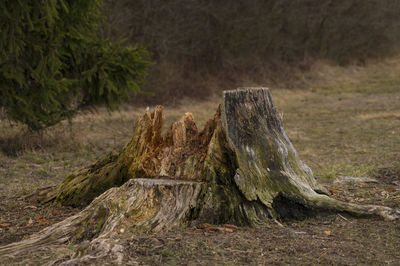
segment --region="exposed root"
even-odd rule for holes
[[[31,254],[58,254],[62,250],[68,250],[67,246],[87,242],[84,248],[79,249],[75,256],[81,256],[85,255],[84,260],[109,256],[113,256],[120,259],[123,253],[121,243],[126,238],[138,231],[143,232],[151,231],[156,232],[187,223],[196,211],[199,196],[202,190],[202,184],[197,182],[159,179],[132,179],[119,188],[112,188],[97,198],[87,207],[79,213],[45,229],[23,241],[0,247],[0,257],[2,261],[12,260],[16,258],[23,260],[23,256],[31,256]],[[68,252],[69,257],[73,256],[74,252]],[[66,252],[61,252],[64,257]]]
[[[383,206],[371,205],[362,205],[345,202],[334,199],[324,195],[316,194],[310,195],[303,195],[303,200],[305,199],[306,204],[308,207],[321,210],[322,209],[328,210],[336,212],[345,212],[355,216],[373,216],[381,218],[385,220],[392,221],[400,219],[400,211],[387,207]]]

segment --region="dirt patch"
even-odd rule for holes
[[[71,208],[50,206],[43,206],[27,199],[19,198],[7,198],[3,196],[0,196],[0,246],[19,241],[32,234],[41,230],[50,225],[63,220],[68,217],[76,213],[79,210]]]
[[[397,168],[386,168],[377,170],[373,174],[375,177],[376,182],[340,182],[332,184],[332,180],[327,185],[328,189],[332,194],[332,196],[340,200],[350,202],[361,204],[371,204],[388,206],[396,209],[400,209],[400,172],[397,172]]]
[[[149,265],[159,264],[168,265],[174,264],[185,265],[222,265],[309,264],[339,264],[343,265],[354,264],[395,264],[400,263],[400,252],[397,248],[400,244],[400,225],[377,220],[349,219],[335,215],[323,218],[307,220],[300,223],[286,223],[283,228],[273,225],[255,229],[251,228],[240,228],[232,233],[215,233],[211,234],[197,233],[192,229],[183,230],[147,237],[133,237],[127,244],[127,249],[129,256],[126,260],[126,264]]]

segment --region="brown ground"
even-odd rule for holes
[[[211,265],[215,264],[236,265],[295,264],[318,264],[361,265],[381,264],[400,265],[400,223],[384,221],[376,219],[354,218],[338,214],[298,221],[284,221],[284,228],[274,224],[260,228],[239,228],[230,233],[204,229],[198,230],[191,228],[149,236],[133,236],[128,245],[129,259],[125,262],[133,265],[176,264]],[[357,202],[381,204],[400,209],[400,172],[381,171],[375,175],[379,183],[349,182],[343,183],[327,184],[336,198]]]
[[[352,68],[345,70],[325,66],[324,72],[316,73],[308,90],[273,89],[272,94],[279,110],[283,115],[285,128],[300,156],[313,170],[318,179],[325,184],[336,198],[348,201],[379,204],[400,209],[400,74],[400,63],[389,62],[384,65],[377,65],[366,69]],[[154,235],[135,235],[126,245],[127,254],[125,263],[130,265],[177,264],[197,264],[202,265],[225,264],[229,265],[282,264],[381,264],[400,265],[400,223],[369,219],[349,217],[345,215],[331,215],[299,221],[284,221],[282,227],[272,223],[264,228],[239,228],[230,233],[206,229],[182,228]],[[81,115],[74,120],[72,127],[65,124],[56,126],[43,135],[18,134],[20,127],[10,127],[6,121],[0,122],[0,221],[0,245],[17,241],[72,214],[78,210],[58,207],[41,206],[25,197],[37,189],[58,184],[72,171],[89,163],[110,151],[120,149],[129,139],[133,122],[143,110],[125,106],[121,112],[109,115],[103,109],[97,114]],[[177,119],[187,111],[192,111],[201,128],[207,119],[212,117],[220,98],[201,103],[188,101],[181,107],[166,109],[167,124]],[[340,176],[374,177],[378,183],[352,182],[337,183],[333,181]]]

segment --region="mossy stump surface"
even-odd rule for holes
[[[233,223],[238,225],[255,226],[284,218],[301,218],[328,212],[344,212],[357,216],[376,216],[391,220],[399,219],[400,212],[383,206],[359,205],[343,202],[330,198],[324,188],[318,184],[311,171],[299,158],[284,130],[281,118],[273,103],[269,90],[265,88],[247,88],[225,92],[223,102],[213,118],[209,120],[203,130],[198,130],[192,114],[187,113],[178,121],[172,124],[163,136],[162,131],[164,121],[163,109],[160,105],[152,112],[147,112],[135,123],[132,139],[120,153],[111,154],[70,176],[57,188],[39,196],[44,203],[78,206],[86,206],[80,213],[50,227],[23,241],[0,247],[0,258],[9,258],[29,254],[54,254],[58,262],[73,263],[87,263],[102,257],[110,257],[122,263],[124,251],[123,241],[133,234],[166,230],[179,226],[203,222],[214,223]],[[76,252],[66,248],[67,244],[77,245]]]

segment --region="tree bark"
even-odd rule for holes
[[[122,261],[123,251],[123,240],[135,233],[165,230],[178,226],[204,222],[213,223],[233,223],[239,225],[255,226],[283,218],[300,218],[333,212],[344,212],[358,216],[376,216],[391,220],[399,219],[400,212],[383,206],[359,205],[343,202],[330,198],[314,177],[311,170],[300,159],[284,130],[281,118],[273,103],[268,88],[247,88],[233,91],[225,91],[223,103],[202,131],[197,130],[192,114],[187,113],[177,122],[173,123],[165,135],[161,135],[164,121],[162,107],[158,107],[152,112],[145,113],[136,123],[131,141],[119,154],[110,155],[90,166],[67,178],[58,188],[43,195],[43,201],[58,204],[77,206],[89,205],[78,214],[46,229],[29,239],[0,248],[0,257],[15,256],[45,249],[48,253],[65,248],[65,243],[74,243],[79,248],[74,258],[68,257],[71,262],[85,262],[108,255]]]

